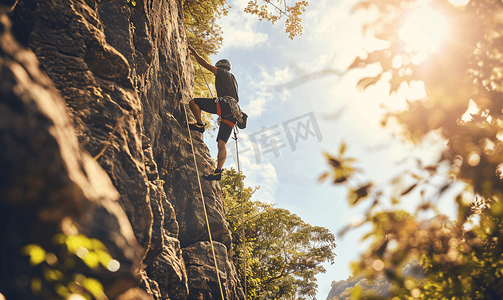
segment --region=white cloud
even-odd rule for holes
[[[266,42],[268,38],[267,34],[256,31],[256,28],[259,21],[257,17],[246,13],[242,10],[247,6],[247,1],[237,0],[231,3],[231,8],[227,16],[224,16],[217,22],[223,29],[224,44],[222,49],[233,47],[239,49],[250,49],[259,44]]]
[[[280,84],[292,79],[292,76],[291,72],[288,67],[282,70],[276,69],[274,69],[274,74],[269,74],[267,69],[263,67],[260,69],[262,70],[261,74],[263,78],[263,82],[261,83],[262,87],[265,83],[266,86],[272,86]]]
[[[246,175],[245,185],[251,187],[260,186],[260,189],[255,193],[255,198],[265,202],[274,203],[275,192],[278,182],[277,174],[275,168],[268,159],[261,154],[258,145],[253,145],[246,133],[240,132],[238,137],[239,159],[241,171]],[[237,170],[236,160],[234,160],[236,147],[235,141],[229,140],[227,146],[228,156],[228,160],[226,163],[226,168],[230,168],[232,167]]]
[[[255,91],[248,99],[248,105],[246,109],[247,112],[250,117],[255,117],[260,116],[265,109],[266,102],[272,101],[278,97],[278,93],[271,92],[271,87],[276,86],[289,81],[294,77],[288,67],[284,69],[273,69],[270,74],[268,69],[261,67],[261,80],[258,82],[253,81],[252,77],[248,77],[250,87]],[[282,101],[288,100],[291,96],[289,91],[284,88],[279,95],[280,95]]]
[[[249,97],[249,101],[248,104],[246,111],[248,112],[249,117],[253,117],[260,116],[265,109],[264,107],[265,107],[266,100],[263,96],[259,96],[253,95]]]

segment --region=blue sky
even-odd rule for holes
[[[411,93],[402,88],[397,95],[389,97],[385,81],[363,92],[356,89],[356,84],[363,71],[353,72],[344,76],[333,74],[316,79],[297,86],[278,90],[274,88],[310,73],[315,73],[326,69],[342,71],[359,55],[363,55],[364,44],[370,42],[361,38],[361,23],[370,13],[349,14],[356,0],[322,1],[311,1],[303,18],[304,34],[291,40],[284,32],[284,25],[280,22],[274,25],[242,12],[249,0],[231,0],[229,14],[217,22],[224,30],[224,46],[214,60],[227,57],[232,63],[232,71],[238,80],[241,108],[249,114],[248,127],[239,134],[241,167],[247,178],[245,182],[246,186],[261,186],[255,194],[256,199],[273,203],[296,214],[311,225],[326,227],[335,234],[347,224],[359,217],[365,207],[348,208],[345,188],[333,186],[329,183],[319,184],[317,179],[323,171],[330,170],[323,157],[324,151],[336,154],[342,141],[349,145],[348,154],[356,158],[365,171],[365,178],[379,182],[384,182],[399,169],[408,166],[395,164],[412,153],[432,162],[437,158],[426,153],[438,153],[446,143],[433,139],[417,149],[391,136],[399,129],[384,129],[378,124],[382,117],[381,103],[397,109],[405,107],[404,94]],[[345,279],[351,275],[349,263],[357,259],[359,254],[366,247],[360,240],[364,231],[359,230],[337,239],[336,257],[334,265],[326,265],[327,273],[318,276],[318,299],[326,299],[332,281]],[[305,139],[299,138],[293,151],[282,123],[290,121],[289,128],[304,130],[307,125],[314,132],[314,121],[318,125],[320,134],[306,134]],[[267,134],[269,139],[277,142],[277,148],[265,147],[259,142],[254,146],[251,141],[261,138],[260,132]],[[214,137],[206,136],[205,140],[211,151],[212,157],[216,157],[216,147]],[[235,167],[233,158],[229,157],[224,168]],[[297,117],[310,114],[300,120],[304,123],[299,128]],[[229,140],[228,148],[235,147],[234,140]],[[370,74],[375,71],[370,68],[364,71]]]

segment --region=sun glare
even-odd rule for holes
[[[429,6],[423,6],[416,9],[407,16],[407,18],[399,32],[399,36],[406,44],[406,51],[420,53],[418,52],[434,53],[438,51],[448,32],[449,24],[445,18],[440,12]]]
[[[470,0],[449,0],[449,4],[450,3],[455,6],[464,6],[468,4]]]

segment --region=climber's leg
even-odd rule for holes
[[[202,124],[201,109],[199,105],[195,103],[195,99],[191,99],[189,103],[190,108],[198,124]]]
[[[226,142],[222,141],[224,140],[219,139],[217,142],[218,151],[217,160],[217,169],[222,169],[224,164],[226,160],[227,153],[226,146]]]
[[[217,167],[212,174],[204,175],[202,177],[207,180],[221,180],[221,174],[227,155],[226,144],[232,132],[232,127],[227,124],[223,122],[220,125],[219,131],[217,137],[217,145],[218,149],[217,160]]]
[[[217,106],[214,99],[210,98],[196,98],[189,101],[189,105],[192,112],[195,118],[197,123],[189,124],[190,130],[195,130],[202,133],[205,131],[206,124],[203,124],[202,118],[201,111],[205,111],[216,115],[217,110]]]

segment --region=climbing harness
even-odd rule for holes
[[[233,128],[235,124],[232,122],[228,120],[223,118],[221,115],[221,109],[220,102],[218,101],[216,101],[217,110],[217,114],[220,118],[220,122],[223,122],[228,125],[232,128]]]
[[[224,96],[216,99],[215,102],[218,103],[223,102],[227,104],[230,108],[232,117],[238,122],[238,123],[243,122],[243,113],[240,108],[236,101],[233,97],[229,96]]]

